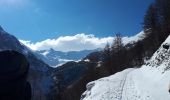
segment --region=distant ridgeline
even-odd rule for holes
[[[79,61],[83,58],[87,56],[89,54],[93,52],[101,50],[101,49],[88,50],[76,51],[71,51],[67,52],[57,51],[51,48],[50,50],[44,50],[36,51],[37,55],[38,53],[37,57],[41,59],[46,63],[55,68],[62,65],[63,64],[67,63],[65,62],[75,61]]]

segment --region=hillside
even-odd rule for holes
[[[44,98],[40,100],[46,100],[46,96],[44,95],[47,95],[51,84],[52,84],[53,81],[51,76],[50,75],[52,72],[52,68],[48,65],[42,61],[43,60],[37,58],[34,52],[33,52],[28,48],[24,45],[19,42],[17,38],[12,35],[11,35],[4,30],[2,29],[4,28],[0,27],[0,51],[7,50],[14,50],[19,52],[25,55],[28,60],[30,64],[30,68],[29,72],[28,79],[32,86],[32,90],[33,94],[31,95],[33,95],[32,99],[35,100],[42,98]]]
[[[170,42],[170,35],[166,40],[161,46],[147,62],[140,68],[135,69],[135,68],[125,70],[117,73],[111,76],[99,79],[99,80],[94,81],[87,84],[87,89],[83,94],[81,97],[81,100],[130,100],[169,100],[170,96],[168,92],[170,79],[169,81],[170,73],[170,66],[169,68],[170,60],[169,62],[170,56],[170,48],[169,50]]]

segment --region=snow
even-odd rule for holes
[[[87,84],[87,89],[82,95],[81,100],[170,100],[170,93],[168,92],[170,83],[170,66],[170,48],[164,48],[166,47],[164,46],[169,47],[170,43],[170,35],[166,40],[161,46],[155,53],[147,63],[140,68],[136,69],[127,69],[121,72],[119,72],[111,76],[99,79],[99,80],[94,81]]]
[[[56,68],[65,64],[68,62],[74,61],[77,62],[75,60],[65,59],[55,58],[58,59],[59,63],[57,65],[53,66],[50,67]]]
[[[65,59],[59,59],[61,58],[57,59],[60,61],[58,62],[68,62],[73,61],[75,60]]]
[[[123,71],[115,74],[116,75],[109,76],[111,77],[102,78],[96,81],[88,83],[87,86],[87,91],[84,92],[82,96],[82,99],[83,100],[120,100],[121,96],[120,94],[122,93],[122,87],[124,84],[126,76],[129,72],[133,70],[134,69],[127,69]],[[83,97],[84,97],[86,98],[83,99]]]
[[[170,100],[170,93],[169,95],[168,90],[169,82],[170,72],[167,73],[161,77],[159,77],[159,73],[157,76],[149,77],[148,78],[149,72],[147,75],[145,71],[144,74],[142,68],[141,69],[127,69],[114,75],[104,78],[91,82],[87,84],[87,89],[83,94],[81,100]]]
[[[45,52],[39,54],[43,54],[41,55],[45,56],[50,53],[49,52],[49,51],[45,51]]]
[[[65,64],[68,62],[72,62],[73,61],[77,63],[81,62],[83,60],[76,60],[64,59],[57,59],[59,60],[59,64],[55,65],[56,66],[52,66],[50,67],[56,68]]]
[[[141,40],[144,39],[145,35],[145,34],[142,30],[141,32],[135,35],[130,37],[126,36],[122,38],[122,41],[124,45],[128,44],[129,43],[133,43]]]
[[[90,60],[88,59],[83,60],[86,62],[90,62]]]
[[[148,63],[148,65],[152,67],[152,69],[156,69],[157,70],[161,73],[163,73],[170,69],[170,60],[169,62],[170,57],[170,35],[161,46],[152,57],[151,59]],[[169,47],[168,49],[163,47],[165,46]]]
[[[97,63],[97,67],[101,67],[103,62],[102,61],[98,61]]]

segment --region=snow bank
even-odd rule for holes
[[[152,66],[150,68],[158,70],[162,73],[163,73],[170,69],[170,60],[169,62],[170,56],[170,35],[161,46],[154,54],[147,64],[148,66]]]

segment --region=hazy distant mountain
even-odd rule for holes
[[[60,51],[56,51],[53,49],[49,49],[51,50],[45,50],[37,51],[35,52],[39,54],[40,55],[36,55],[40,58],[46,63],[53,67],[56,67],[70,61],[78,61],[85,57],[89,54],[93,52],[101,50],[101,49],[90,50],[76,51],[64,52]]]

